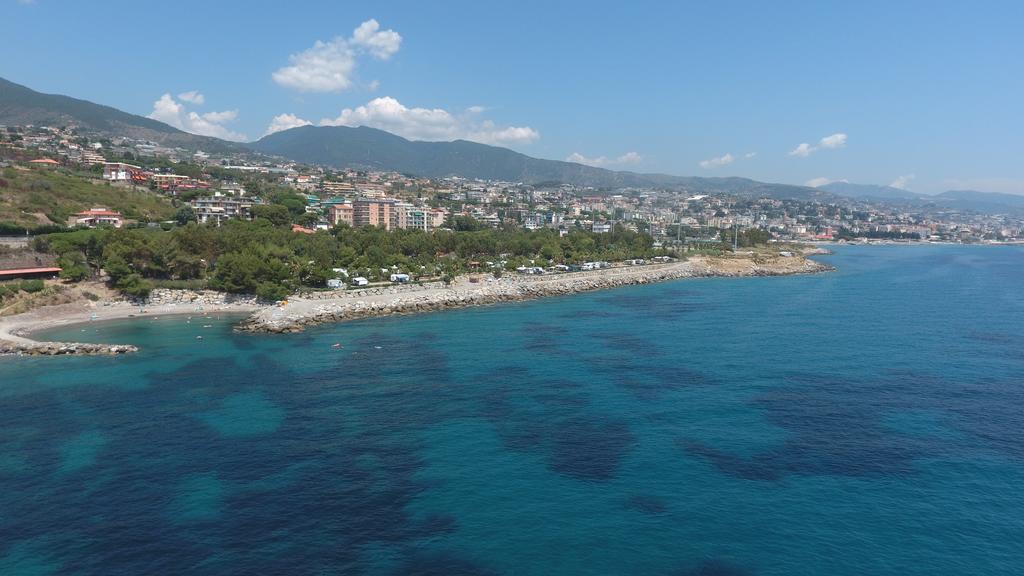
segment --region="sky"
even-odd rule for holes
[[[158,119],[191,132],[245,141],[300,124],[374,126],[417,140],[466,139],[506,147],[540,158],[576,161],[612,169],[704,176],[741,176],[769,182],[815,185],[831,181],[892,185],[925,194],[960,188],[1024,194],[1024,1],[842,1],[590,2],[531,1],[341,2],[292,0],[287,2],[0,0],[4,48],[0,76],[42,92],[70,95]]]

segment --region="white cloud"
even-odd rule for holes
[[[898,177],[888,185],[891,187],[906,190],[908,183],[916,177],[915,174],[908,174],[906,175],[902,175]]]
[[[308,121],[290,113],[285,113],[274,117],[263,136],[277,132],[306,125],[312,125],[312,122]]]
[[[837,149],[845,146],[847,139],[847,134],[843,133],[836,133],[820,139],[817,146],[812,146],[807,143],[801,143],[788,154],[791,156],[806,157],[821,149]]]
[[[213,112],[204,113],[200,116],[204,120],[216,124],[222,124],[236,120],[238,114],[237,110],[231,110],[227,111]]]
[[[275,71],[272,75],[273,80],[281,85],[303,91],[320,92],[340,91],[348,88],[351,84],[351,77],[356,65],[354,52],[343,37],[329,42],[316,41],[312,48],[289,57],[291,65]]]
[[[596,167],[611,166],[635,165],[643,161],[643,157],[639,153],[631,151],[614,158],[609,158],[605,156],[593,157],[594,158],[587,157],[577,152],[570,154],[566,159],[567,162],[572,162]]]
[[[807,186],[817,188],[837,181],[824,177],[817,177],[819,178],[814,178],[805,182],[804,185]]]
[[[731,164],[735,159],[731,153],[727,153],[722,156],[700,161],[699,166],[705,169],[712,169]]]
[[[381,31],[379,24],[374,18],[364,22],[354,30],[351,40],[353,45],[366,49],[376,58],[386,60],[399,50],[403,38],[396,32],[392,30]]]
[[[178,94],[178,99],[192,104],[198,105],[202,105],[205,103],[205,99],[204,95],[197,91],[193,90]]]
[[[366,126],[385,130],[410,139],[419,140],[448,141],[458,139],[464,139],[489,144],[527,144],[539,138],[540,134],[532,127],[498,127],[491,120],[479,121],[480,108],[476,106],[460,114],[454,114],[442,108],[409,108],[392,97],[378,97],[361,106],[343,109],[336,118],[325,118],[320,121],[320,126]]]
[[[222,124],[236,120],[237,116],[237,110],[214,112],[208,112],[201,115],[193,111],[186,111],[185,105],[175,100],[169,93],[164,93],[153,105],[153,110],[148,117],[165,123],[187,132],[200,135],[211,136],[228,140],[243,141],[247,139],[245,135],[231,130]]]
[[[807,157],[817,149],[812,147],[807,143],[801,143],[793,150],[789,154],[790,156]]]
[[[622,155],[617,158],[617,162],[621,164],[637,164],[642,162],[643,158],[639,153],[631,151],[626,153]]]
[[[272,74],[273,81],[283,86],[309,92],[335,92],[345,90],[351,86],[359,54],[368,53],[373,57],[382,60],[386,60],[399,50],[402,38],[398,33],[391,30],[380,30],[378,21],[371,19],[363,23],[355,29],[351,38],[337,37],[327,42],[317,40],[311,48],[289,56],[290,65],[279,69]],[[376,90],[378,82],[374,81],[370,84],[371,90]]]
[[[847,135],[844,133],[837,133],[821,138],[818,145],[822,148],[833,149],[841,148],[845,146],[847,139]]]
[[[743,156],[747,159],[750,159],[755,157],[757,156],[757,152],[750,152],[748,153],[747,153]]]
[[[367,87],[370,92],[375,92],[379,89],[380,83],[380,81],[375,79],[369,83]]]

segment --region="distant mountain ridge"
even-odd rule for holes
[[[75,125],[85,130],[110,136],[123,136],[156,142],[162,145],[204,149],[212,152],[244,150],[243,146],[216,138],[191,134],[154,119],[124,112],[115,108],[67,96],[41,93],[0,77],[0,125],[46,125],[50,126]]]
[[[982,192],[971,190],[960,190],[948,191],[935,195],[924,194],[887,186],[857,184],[842,182],[832,182],[819,188],[838,196],[866,200],[881,200],[921,207],[930,205],[957,210],[967,210],[986,213],[1024,214],[1024,195]]]
[[[250,145],[257,151],[302,162],[319,164],[339,168],[358,168],[406,173],[437,178],[452,176],[527,183],[558,182],[598,188],[655,187],[682,189],[694,192],[712,192],[742,195],[805,198],[829,196],[810,187],[763,183],[743,178],[703,178],[615,171],[569,162],[534,158],[508,149],[461,140],[446,142],[411,141],[385,131],[367,127],[324,127],[304,126],[271,134]]]
[[[971,190],[955,190],[944,192],[935,196],[924,198],[952,208],[971,210],[992,213],[1009,213],[1024,214],[1024,195],[986,192],[982,192]]]
[[[917,199],[923,195],[903,189],[890,186],[857,184],[845,182],[833,182],[819,187],[819,189],[841,196],[855,198],[869,198],[889,200],[908,200]]]

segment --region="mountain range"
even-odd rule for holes
[[[743,178],[705,178],[613,171],[575,163],[533,158],[508,149],[461,140],[450,142],[432,142],[412,141],[384,131],[365,127],[300,127],[272,134],[250,144],[241,144],[188,133],[159,121],[84,100],[61,95],[45,94],[0,78],[0,125],[75,125],[86,131],[108,136],[122,136],[153,141],[160,144],[217,153],[251,150],[309,164],[318,164],[339,168],[359,168],[397,172],[429,177],[455,176],[521,182],[532,184],[554,182],[608,189],[635,187],[664,187],[700,193],[718,193],[757,196],[807,198],[827,196],[822,192],[809,187],[765,183]]]
[[[534,158],[509,149],[462,140],[447,142],[412,141],[382,130],[366,127],[322,126],[304,126],[270,134],[255,142],[244,144],[188,133],[160,121],[68,96],[41,93],[0,77],[0,125],[75,125],[85,131],[107,136],[122,136],[153,141],[163,145],[217,153],[253,151],[302,163],[335,167],[390,171],[435,178],[451,176],[529,183],[561,183],[605,189],[656,187],[689,192],[808,200],[844,197],[922,206],[928,205],[986,212],[1024,212],[1024,196],[968,191],[951,191],[931,196],[892,187],[835,182],[817,188],[763,182],[737,177],[703,178],[609,170],[571,162]]]
[[[863,199],[900,200],[915,200],[923,195],[903,189],[890,186],[856,184],[845,182],[833,182],[819,187],[820,189],[831,193],[840,196]]]
[[[323,126],[304,126],[271,134],[249,145],[254,149],[267,154],[338,168],[361,168],[405,173],[435,178],[455,176],[536,184],[548,182],[566,183],[601,188],[659,187],[692,191],[757,196],[805,198],[825,196],[823,192],[808,187],[765,183],[743,178],[703,178],[615,171],[569,162],[534,158],[508,149],[462,140],[447,142],[411,141],[385,131],[367,127]]]

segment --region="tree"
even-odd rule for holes
[[[285,226],[290,224],[292,219],[288,209],[281,205],[271,204],[269,205],[257,205],[252,207],[252,213],[254,218],[260,218],[268,220],[275,226]]]
[[[153,287],[151,283],[145,280],[138,273],[133,273],[123,277],[114,284],[116,288],[125,294],[141,298],[148,296]]]
[[[283,286],[279,284],[271,282],[260,282],[256,289],[256,295],[263,300],[272,301],[277,301],[282,300],[288,296],[289,291]]]
[[[61,256],[58,260],[58,266],[61,268],[60,277],[65,280],[73,282],[77,282],[83,280],[89,276],[89,270],[84,256],[81,252],[75,251],[70,251]]]
[[[304,213],[295,218],[294,221],[297,224],[307,227],[311,227],[316,225],[319,221],[319,217],[316,213],[305,212]]]
[[[191,206],[187,205],[184,205],[176,211],[174,219],[179,226],[184,226],[191,222],[196,222],[197,220],[195,213]]]

